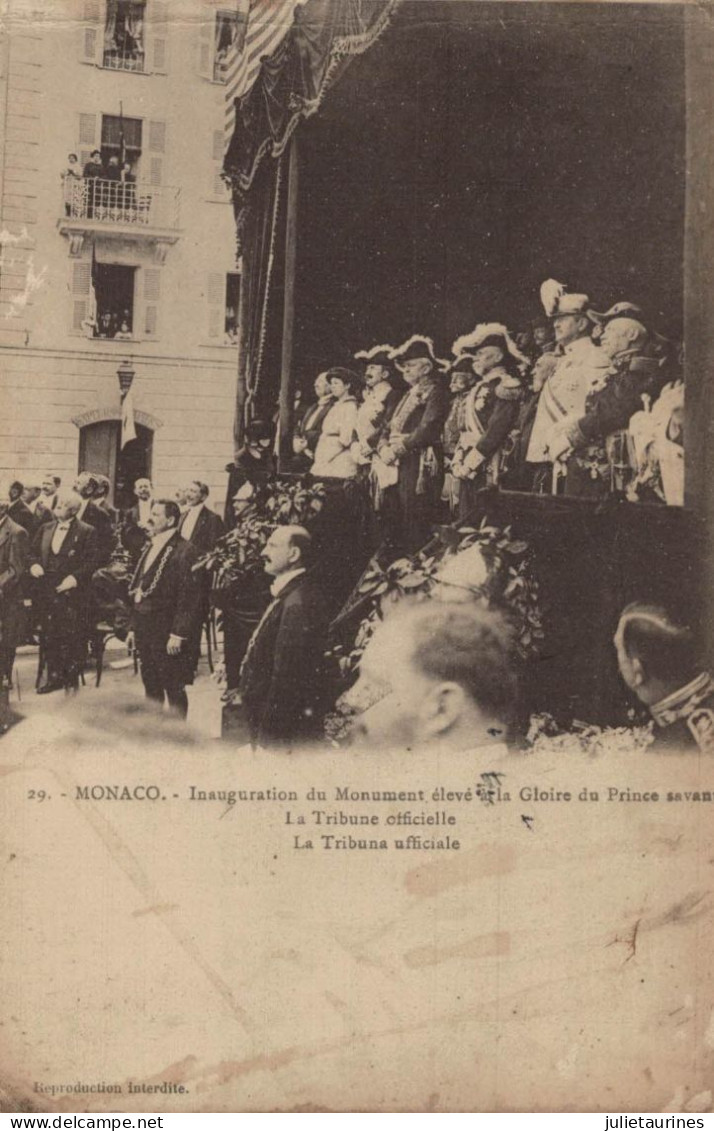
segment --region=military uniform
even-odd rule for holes
[[[697,749],[700,753],[714,755],[714,680],[708,672],[702,672],[697,677],[650,708],[655,725],[653,749],[657,751]]]
[[[499,483],[503,446],[516,424],[525,393],[521,379],[499,364],[467,394],[464,409],[464,429],[461,433],[452,462],[452,473],[460,482],[459,515],[462,520],[467,519],[473,509],[476,493],[486,486]]]
[[[659,394],[666,379],[659,359],[641,355],[636,351],[628,351],[616,357],[602,377],[592,387],[586,398],[584,414],[566,425],[565,432],[573,450],[566,460],[565,495],[602,496],[614,490],[624,490],[627,484],[626,437],[620,430],[627,429],[630,419],[642,406],[642,395],[647,394],[654,398]]]

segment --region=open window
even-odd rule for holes
[[[94,337],[105,339],[131,339],[134,335],[135,307],[135,284],[136,268],[117,264],[94,263],[92,272],[96,306],[96,323],[94,329]]]
[[[247,28],[248,4],[244,0],[234,8],[214,11],[206,10],[200,24],[198,48],[198,68],[201,75],[216,82],[226,82],[231,60],[243,47]]]
[[[142,150],[142,120],[115,115],[103,114],[101,124],[101,153],[103,167],[108,170],[114,165],[120,171],[127,165],[135,178],[138,174]]]
[[[107,0],[104,32],[102,64],[109,69],[144,72],[146,63],[145,34],[146,3],[142,0]]]
[[[224,274],[212,273],[208,276],[207,285],[208,313],[208,337],[214,344],[236,345],[238,341],[238,313],[240,294],[240,274],[235,272]]]

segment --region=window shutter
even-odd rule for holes
[[[208,336],[210,340],[222,342],[225,324],[225,308],[226,278],[224,274],[210,273],[207,280],[208,320]]]
[[[210,169],[210,179],[208,192],[211,197],[228,200],[227,187],[221,176],[225,147],[223,130],[214,130],[212,134],[212,148],[211,152],[212,162]]]
[[[152,71],[156,73],[167,73],[168,53],[168,4],[163,0],[149,0],[150,4],[151,28]]]
[[[197,43],[198,56],[197,61],[198,74],[207,79],[213,80],[213,72],[215,32],[215,13],[207,11],[204,7],[202,12],[199,27],[199,35]]]
[[[81,62],[88,63],[93,65],[97,63],[97,57],[101,39],[100,35],[104,5],[98,0],[84,0],[82,21],[78,29],[80,38],[79,43],[79,57]]]
[[[81,332],[88,313],[88,304],[91,282],[91,261],[81,261],[72,263],[72,281],[71,288],[73,300],[72,330]]]
[[[166,125],[164,121],[153,120],[148,122],[149,180],[150,184],[155,187],[161,186],[163,182],[163,155],[166,150]]]
[[[78,127],[78,155],[82,168],[89,160],[92,152],[97,146],[96,140],[97,126],[97,116],[94,114],[80,113]]]
[[[156,338],[158,331],[158,321],[161,275],[160,269],[146,267],[143,271],[143,296],[144,304],[142,332],[146,338]]]

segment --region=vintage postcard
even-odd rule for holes
[[[712,4],[477,0],[3,0],[0,33],[0,1110],[13,1113],[436,1112],[661,1112],[661,1127],[690,1127],[713,1106],[714,679],[712,665],[712,137],[714,14]]]

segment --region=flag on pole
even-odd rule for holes
[[[135,423],[133,396],[133,388],[130,386],[123,398],[122,405],[121,434],[121,450],[128,443],[137,438]]]
[[[122,171],[126,160],[126,151],[123,114],[123,104],[120,100],[119,133],[119,166]]]
[[[272,55],[291,29],[296,8],[307,0],[250,0],[245,36],[237,35],[230,55],[226,63],[226,142],[230,141],[233,133],[235,118],[234,102],[249,91],[257,79],[263,57]]]

